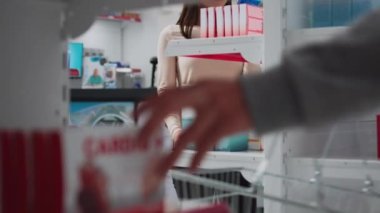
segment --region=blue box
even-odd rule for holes
[[[262,6],[262,2],[263,4],[262,0],[239,0],[238,3],[239,4],[248,4],[258,6]]]
[[[352,19],[355,20],[357,19],[371,10],[372,6],[371,0],[352,0]]]
[[[333,0],[332,3],[332,25],[335,26],[344,26],[348,24],[352,21],[351,17],[352,11],[352,7],[351,0]]]
[[[312,6],[312,27],[325,27],[332,26],[332,0],[314,0]]]

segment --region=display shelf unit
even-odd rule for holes
[[[199,167],[201,169],[208,169],[212,170],[219,169],[240,169],[243,176],[247,181],[251,181],[253,176],[254,175],[252,171],[256,170],[260,164],[265,158],[264,152],[257,151],[237,152],[219,152],[211,151],[206,154],[205,158]],[[177,161],[175,165],[177,167],[181,167],[186,168],[190,165],[191,161],[195,155],[195,151],[189,150],[185,150]],[[245,169],[251,170],[249,171],[243,169]]]
[[[149,97],[156,95],[156,88],[148,88],[144,89],[71,89],[71,101],[74,102],[119,102],[117,101],[124,102],[122,101],[138,102],[142,101]]]
[[[236,168],[248,168],[255,169],[260,162],[264,159],[264,153],[259,151],[235,152],[221,152],[209,151],[206,156],[205,159],[200,166],[200,168],[205,169],[213,169]],[[195,155],[195,151],[189,150],[185,150],[180,158],[176,163],[176,167],[189,167],[191,160]]]
[[[264,36],[260,35],[255,36],[228,37],[214,38],[185,39],[175,40],[169,41],[166,51],[166,56],[188,56],[223,60],[242,61],[246,61],[258,64],[263,64],[264,60]]]
[[[304,170],[303,172],[307,171],[307,169],[315,169],[317,164],[322,169],[321,174],[326,178],[343,179],[347,178],[361,180],[365,181],[367,177],[371,177],[372,180],[380,181],[380,161],[376,160],[350,159],[331,159],[297,158],[288,158],[286,161],[288,168],[298,168],[298,170]],[[289,169],[288,173],[293,173],[295,172]]]

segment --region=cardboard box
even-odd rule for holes
[[[225,26],[224,22],[225,22],[224,12],[224,8],[222,7],[217,7],[215,8],[216,14],[216,31],[217,37],[224,37]]]
[[[239,17],[239,5],[232,5],[232,24],[233,32],[233,36],[239,36],[240,34],[240,26],[239,28],[240,23],[238,22],[240,22]]]
[[[224,28],[225,32],[224,30],[225,37],[231,37],[233,35],[232,30],[232,9],[230,5],[224,7]]]
[[[216,19],[215,8],[211,7],[209,7],[208,10],[208,38],[209,36],[211,38],[216,37]]]
[[[207,8],[202,8],[200,12],[201,15],[200,20],[200,37],[203,38],[207,38],[208,36],[208,19]]]
[[[264,29],[263,22],[263,8],[250,5],[246,4],[240,4],[239,7],[240,15],[239,13],[240,25],[240,35],[244,35],[261,34],[263,33],[263,27]]]

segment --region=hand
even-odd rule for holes
[[[172,137],[173,141],[173,145],[175,145],[177,141],[178,141],[180,136],[182,132],[182,130],[181,129],[177,129],[176,132],[175,130]]]
[[[195,120],[191,126],[182,132],[174,146],[173,152],[163,157],[154,163],[154,167],[146,175],[146,186],[145,192],[148,193],[154,190],[165,176],[167,172],[172,166],[189,143],[195,143],[197,147],[197,152],[192,161],[190,169],[195,170],[209,149],[213,147],[222,137],[243,131],[249,130],[252,126],[240,86],[238,81],[205,81],[194,86],[180,89],[171,90],[167,91],[161,95],[145,102],[135,113],[137,117],[146,112],[151,113],[151,116],[141,130],[136,139],[145,145],[153,134],[157,131],[164,118],[171,113],[186,108],[191,108],[196,111],[196,116]]]

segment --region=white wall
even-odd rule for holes
[[[144,73],[145,73],[146,77],[145,81],[147,86],[150,85],[151,79],[151,73],[152,67],[149,61],[151,57],[156,56],[158,39],[160,31],[166,26],[171,24],[175,24],[179,17],[183,5],[173,5],[171,6],[167,6],[164,8],[153,8],[145,10],[139,11],[142,17],[142,23],[128,23],[125,25],[124,36],[124,61],[129,62],[132,67],[141,68]]]
[[[90,48],[103,49],[106,56],[108,60],[116,61],[115,60],[119,61],[122,59],[121,52],[122,45],[121,38],[121,23],[119,22],[112,21],[96,20],[90,29],[81,36],[77,38],[73,39],[73,41],[80,42],[84,43],[85,48]]]

